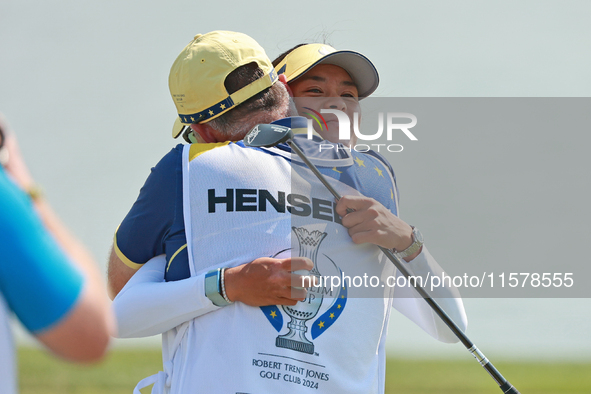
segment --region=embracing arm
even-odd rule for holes
[[[348,195],[341,198],[337,203],[336,209],[338,214],[342,216],[342,224],[347,228],[353,242],[357,244],[372,243],[387,249],[394,249],[400,251],[404,250],[410,246],[413,242],[412,227],[403,221],[395,215],[383,205],[375,199],[363,196],[354,196]],[[418,251],[404,259],[407,262],[418,256],[421,250]]]
[[[165,254],[151,259],[137,271],[118,293],[113,302],[113,309],[117,318],[118,325],[117,336],[121,338],[146,337],[163,333],[189,320],[218,308],[205,296],[204,287],[204,274],[179,281],[169,282],[164,282],[164,275],[166,264]]]
[[[178,281],[164,282],[164,274],[166,263],[165,256],[161,255],[150,260],[129,280],[114,300],[113,306],[118,323],[118,337],[125,338],[150,336],[160,334],[190,320],[218,309],[205,294],[204,279],[206,273]],[[234,302],[241,302],[251,306],[278,305],[295,305],[296,301],[305,299],[306,289],[294,289],[291,285],[302,283],[301,276],[291,272],[301,270],[312,270],[313,264],[309,259],[301,258],[275,259],[269,258],[260,258],[250,263],[226,269],[225,285],[227,296]]]
[[[337,212],[343,216],[342,223],[348,230],[354,243],[372,243],[386,248],[401,251],[409,247],[413,242],[412,228],[407,224],[374,199],[362,196],[344,196],[337,202]],[[435,338],[443,342],[455,343],[459,340],[448,327],[412,287],[398,287],[395,293],[394,307]],[[433,298],[459,327],[463,331],[467,328],[467,319],[459,291],[454,287],[440,286],[432,294]],[[423,278],[437,276],[441,277],[444,271],[430,254],[424,246],[418,251],[404,259],[411,274]]]

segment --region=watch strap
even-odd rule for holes
[[[422,235],[418,229],[411,225],[412,231],[413,243],[407,248],[399,252],[395,251],[396,255],[401,259],[403,259],[416,253],[424,244]]]
[[[212,270],[206,273],[205,278],[205,293],[206,297],[210,299],[214,305],[221,307],[231,304],[225,300],[223,296],[221,285],[221,270],[219,267],[218,269]]]

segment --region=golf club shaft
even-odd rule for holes
[[[290,147],[302,160],[308,167],[317,177],[323,184],[333,195],[338,201],[341,197],[340,195],[319,171],[315,165],[311,162],[309,160],[293,140],[287,140],[286,142]]]
[[[505,394],[519,394],[516,388],[511,385],[494,366],[455,323],[434,299],[415,281],[409,280],[419,294],[429,305],[433,310],[443,321],[481,365],[491,376],[496,382]],[[304,154],[293,140],[287,140],[287,143],[291,148],[317,177],[321,182],[333,195],[338,200],[342,197],[332,186],[316,167]],[[378,245],[381,250],[402,274],[405,278],[409,279],[411,275],[407,270],[403,262],[390,250]]]

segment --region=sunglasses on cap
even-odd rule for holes
[[[198,142],[190,126],[185,126],[185,128],[181,131],[182,135],[182,138],[188,143],[196,143]]]

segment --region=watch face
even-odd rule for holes
[[[413,229],[413,234],[415,238],[415,241],[413,241],[422,245],[424,242],[423,236],[421,232],[416,228]]]

